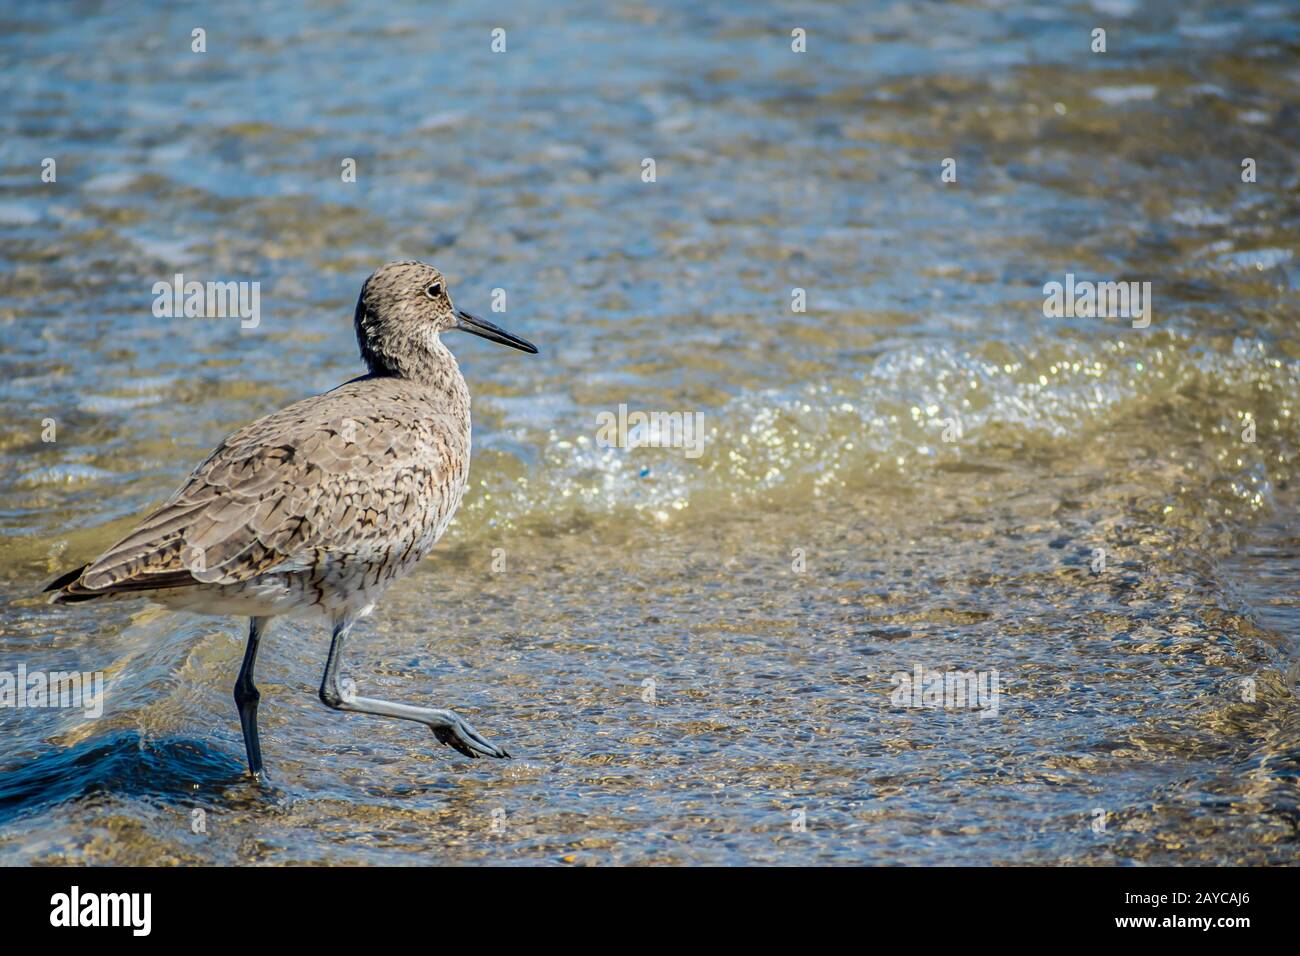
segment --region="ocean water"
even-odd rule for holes
[[[1300,488],[1300,339],[1294,279],[1300,247],[1300,5],[1276,2],[519,4],[498,11],[467,3],[230,3],[215,7],[9,3],[0,23],[0,670],[102,672],[103,715],[62,708],[0,708],[0,863],[723,864],[1295,863],[1300,815]],[[351,311],[368,272],[391,258],[427,259],[444,271],[456,301],[539,344],[534,358],[467,337],[450,338],[475,397],[475,456],[465,503],[440,546],[355,632],[347,670],[370,695],[455,708],[517,759],[468,762],[413,725],[327,711],[316,698],[329,633],[311,620],[280,624],[259,659],[262,741],[272,785],[249,784],[232,693],[247,622],[173,614],[133,602],[53,608],[40,587],[117,540],[233,427],[359,374]],[[173,277],[261,283],[260,320],[154,317],[152,285]],[[1046,282],[1150,282],[1147,319],[1045,314]],[[699,450],[603,446],[598,422],[620,408],[699,415]],[[901,690],[919,674],[975,674],[991,698],[934,706]]]

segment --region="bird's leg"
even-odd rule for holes
[[[257,713],[260,694],[254,684],[254,671],[259,644],[269,626],[270,617],[251,617],[249,635],[241,668],[234,689],[234,696],[238,709],[247,755],[250,774],[257,780],[261,780],[263,768],[257,724]]]
[[[420,722],[431,728],[438,740],[468,757],[489,756],[507,759],[510,754],[481,737],[470,724],[451,710],[428,708],[357,696],[352,686],[344,687],[339,678],[338,671],[345,642],[354,618],[344,617],[335,620],[332,640],[319,694],[322,701],[330,708],[347,712],[362,713]]]

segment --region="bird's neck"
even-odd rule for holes
[[[448,410],[462,408],[467,416],[470,406],[470,394],[465,380],[451,351],[436,337],[429,342],[400,353],[384,355],[380,361],[369,361],[371,374],[401,378],[426,387],[433,391]]]

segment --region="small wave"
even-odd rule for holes
[[[1015,345],[1003,341],[965,348],[950,344],[920,343],[883,352],[858,374],[811,383],[741,392],[720,407],[700,409],[705,421],[703,454],[692,461],[678,449],[601,447],[592,427],[554,428],[536,440],[540,450],[526,466],[479,463],[476,481],[487,493],[466,505],[466,521],[528,520],[553,515],[630,511],[661,521],[703,503],[745,503],[798,493],[823,494],[875,480],[952,480],[954,463],[1019,452],[1067,453],[1087,437],[1123,419],[1136,419],[1157,407],[1177,408],[1181,416],[1166,427],[1236,441],[1226,426],[1238,424],[1246,413],[1274,419],[1282,449],[1296,447],[1300,364],[1262,340],[1240,339],[1215,352],[1190,335],[1162,331],[1141,347],[1128,338]],[[485,443],[512,458],[505,442]]]

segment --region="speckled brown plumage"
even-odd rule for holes
[[[200,585],[222,589],[221,598],[274,594],[273,589],[240,589],[249,582],[283,586],[291,602],[304,589],[328,609],[342,607],[426,556],[458,506],[468,474],[470,445],[470,398],[458,372],[440,387],[399,378],[367,376],[259,419],[228,436],[175,493],[130,534],[85,568],[80,578],[60,592],[70,598],[122,590],[188,588]],[[192,596],[156,595],[161,602],[194,606]]]

